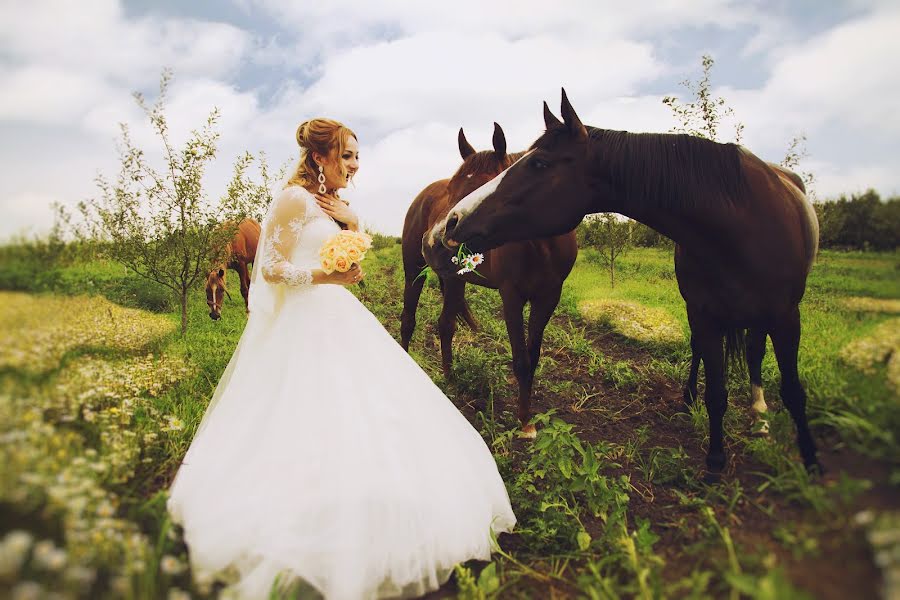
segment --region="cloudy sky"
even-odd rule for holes
[[[359,134],[361,170],[347,195],[366,223],[383,233],[398,234],[410,200],[429,182],[450,175],[460,163],[455,135],[461,125],[475,148],[488,148],[494,120],[504,126],[510,150],[523,149],[542,131],[541,102],[546,99],[557,112],[562,85],[585,123],[603,128],[667,132],[675,121],[660,99],[667,94],[686,95],[681,80],[699,78],[701,54],[710,53],[716,61],[712,80],[745,125],[744,144],[765,160],[780,161],[793,135],[806,133],[809,156],[800,168],[814,173],[820,199],[873,187],[886,196],[900,193],[900,2],[867,0],[668,0],[627,2],[599,0],[455,0],[231,1],[0,0],[0,135],[2,156],[0,239],[50,228],[52,200],[69,205],[96,193],[96,174],[116,175],[118,122],[128,122],[139,145],[151,153],[159,147],[130,93],[140,91],[153,98],[164,66],[175,71],[167,108],[174,140],[182,140],[215,106],[221,110],[219,157],[206,176],[208,195],[221,196],[236,156],[244,150],[265,151],[273,165],[296,160],[295,127],[308,117],[329,116],[345,122]]]

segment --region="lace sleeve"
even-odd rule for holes
[[[282,191],[274,201],[274,211],[266,226],[265,243],[261,256],[262,276],[268,283],[283,283],[289,286],[312,285],[312,271],[299,268],[288,260],[299,240],[299,236],[307,220],[306,199],[300,194],[294,192],[288,188]]]

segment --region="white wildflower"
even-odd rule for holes
[[[44,595],[44,589],[39,583],[31,581],[24,581],[15,586],[12,590],[11,596],[12,600],[40,600]]]
[[[34,540],[33,535],[27,531],[23,530],[11,530],[3,539],[2,546],[23,554],[29,550]]]
[[[167,431],[179,431],[184,428],[184,424],[182,420],[172,415],[166,415],[165,418],[166,423],[162,430]]]
[[[96,572],[94,569],[82,566],[73,565],[67,568],[64,573],[64,579],[68,582],[73,583],[87,587],[92,584],[96,577]]]
[[[124,596],[130,595],[131,589],[131,582],[129,577],[125,576],[115,576],[110,582],[111,589],[119,595]]]
[[[185,570],[185,565],[175,557],[170,555],[164,555],[160,561],[160,568],[163,573],[169,575],[177,575],[181,573]]]
[[[50,571],[58,571],[65,567],[67,560],[67,556],[66,551],[56,547],[52,541],[48,540],[44,540],[35,544],[33,554],[33,560],[36,567]]]
[[[167,600],[191,600],[191,597],[189,593],[177,587],[174,587],[169,589],[167,597]]]

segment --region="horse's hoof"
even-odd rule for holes
[[[711,473],[716,473],[721,474],[725,467],[726,463],[726,458],[724,452],[719,453],[708,454],[706,459],[707,471]]]
[[[523,427],[518,436],[525,439],[535,439],[537,436],[536,427],[530,424]]]
[[[768,422],[761,420],[755,423],[752,430],[752,434],[754,437],[769,438],[769,429]]]
[[[820,478],[824,476],[826,472],[825,468],[816,460],[806,464],[805,467],[808,474],[812,478]]]
[[[722,475],[721,471],[711,471],[707,470],[704,474],[702,478],[703,483],[707,485],[716,485],[720,483],[722,479]]]
[[[691,411],[696,399],[687,389],[685,389],[683,395],[681,404],[678,402],[677,413],[684,414],[690,414]]]

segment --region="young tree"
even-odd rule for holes
[[[615,283],[615,270],[616,260],[632,246],[632,233],[634,222],[628,219],[621,220],[615,213],[601,213],[587,216],[580,226],[577,234],[579,245],[597,248],[601,265],[608,269],[610,277],[610,284],[614,289]]]
[[[711,89],[711,72],[715,60],[709,55],[703,55],[701,59],[703,74],[700,80],[695,83],[688,78],[680,83],[690,91],[694,101],[683,103],[675,96],[665,96],[662,102],[670,108],[679,124],[672,128],[671,132],[691,135],[708,139],[714,141],[719,141],[718,134],[722,120],[726,117],[734,117],[733,109],[727,106],[724,98],[720,97],[714,98]],[[735,123],[733,143],[740,143],[744,127],[740,121]]]
[[[150,165],[143,150],[134,145],[127,124],[120,124],[122,136],[119,148],[121,167],[115,183],[101,175],[96,178],[100,196],[79,202],[78,209],[83,223],[73,226],[71,217],[65,219],[78,238],[101,241],[108,257],[124,264],[136,274],[169,288],[176,296],[181,309],[181,334],[187,331],[187,303],[189,291],[206,279],[207,270],[222,260],[225,246],[235,233],[238,222],[246,215],[259,215],[263,204],[271,200],[264,191],[246,180],[246,171],[252,161],[248,154],[240,158],[235,167],[235,176],[223,200],[216,204],[208,201],[202,186],[202,178],[207,166],[215,157],[219,134],[215,129],[219,116],[219,109],[213,108],[201,130],[193,130],[181,149],[174,148],[170,140],[164,105],[172,73],[166,69],[161,75],[159,96],[151,107],[139,92],[133,95],[162,143],[164,169],[160,171]],[[268,176],[263,162],[264,179]]]
[[[713,97],[711,86],[711,74],[714,61],[710,55],[703,55],[701,61],[703,74],[700,80],[696,83],[688,79],[680,83],[691,92],[692,102],[682,103],[676,96],[667,96],[661,101],[670,108],[679,124],[670,129],[674,133],[681,133],[705,138],[714,141],[721,141],[718,136],[720,126],[723,118],[735,118],[733,110],[722,97]],[[802,133],[794,136],[790,143],[784,159],[779,163],[783,166],[795,170],[808,154],[806,150],[806,136]],[[797,171],[804,182],[808,198],[814,202],[816,197],[813,187],[815,175],[806,171]],[[735,125],[733,143],[740,144],[745,125],[738,121]]]
[[[281,166],[274,176],[270,174],[265,154],[261,151],[257,160],[250,152],[246,152],[236,160],[234,167],[234,173],[222,201],[222,210],[223,218],[227,221],[239,221],[244,218],[249,217],[261,223],[273,199],[271,191],[276,182],[285,178],[287,163]],[[259,163],[258,172],[262,183],[257,183],[249,177],[248,171],[255,161]]]
[[[816,194],[814,189],[815,177],[811,172],[797,170],[800,164],[804,158],[808,157],[808,153],[806,147],[806,136],[803,132],[793,137],[790,143],[784,159],[780,162],[781,166],[794,170],[799,174],[806,188],[806,194],[810,201],[816,202]]]

